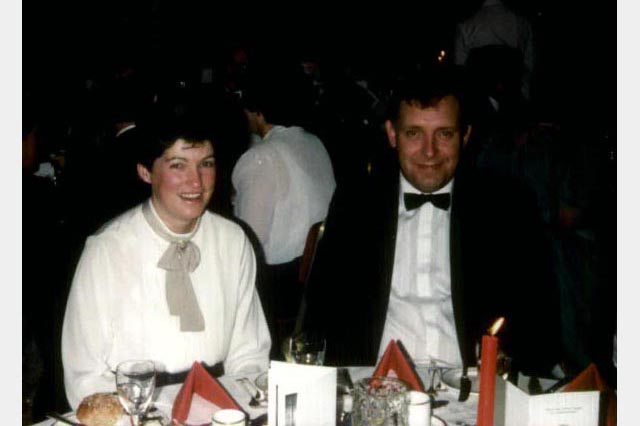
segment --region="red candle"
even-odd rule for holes
[[[479,397],[477,416],[477,426],[494,426],[494,420],[495,381],[496,375],[498,347],[498,339],[495,335],[504,322],[504,318],[499,318],[493,325],[490,330],[490,335],[486,335],[482,336],[481,351],[480,378]]]
[[[493,426],[495,387],[495,379],[497,363],[498,339],[494,336],[484,335],[482,339],[482,347],[480,373],[480,379],[479,398],[477,420],[477,426]]]

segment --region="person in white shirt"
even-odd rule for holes
[[[158,111],[138,125],[144,133],[137,168],[140,178],[151,186],[151,198],[114,219],[88,239],[76,270],[67,304],[63,327],[62,348],[66,394],[71,407],[75,409],[84,397],[95,392],[115,390],[115,369],[120,362],[130,359],[151,359],[161,374],[182,376],[196,360],[210,366],[222,363],[225,373],[242,374],[267,370],[270,337],[259,298],[255,289],[256,264],[253,249],[239,226],[206,210],[213,193],[216,173],[214,143],[216,135],[206,122],[211,119],[194,108],[174,109],[158,107]]]
[[[313,224],[324,220],[336,184],[330,158],[320,139],[298,126],[287,127],[276,124],[284,116],[283,109],[297,105],[282,105],[289,100],[281,91],[279,97],[273,88],[281,86],[268,86],[258,82],[246,89],[242,102],[247,116],[250,131],[262,138],[262,142],[246,151],[235,165],[232,175],[232,181],[235,192],[234,214],[247,223],[255,233],[260,242],[266,258],[267,268],[266,296],[273,304],[275,319],[281,324],[288,320],[286,331],[276,331],[276,334],[287,334],[292,326],[302,295],[302,288],[297,279],[300,260],[304,249],[308,233]],[[278,356],[278,345],[274,341],[274,356]]]
[[[522,79],[522,94],[526,99],[530,99],[531,82],[535,64],[535,56],[533,32],[530,22],[523,16],[506,7],[501,0],[485,0],[475,14],[457,25],[455,34],[454,57],[455,64],[465,65],[473,49],[493,45],[503,45],[517,49],[522,55],[523,74]]]

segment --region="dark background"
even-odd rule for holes
[[[313,2],[284,7],[269,3],[259,6],[243,2],[233,5],[213,1],[203,2],[149,0],[127,1],[119,0],[78,3],[54,2],[42,3],[26,0],[23,4],[23,77],[25,90],[50,93],[49,98],[59,104],[88,79],[108,70],[124,58],[132,57],[148,66],[153,72],[167,75],[214,63],[232,46],[239,43],[253,47],[261,54],[286,56],[312,51],[336,61],[351,61],[381,70],[436,56],[441,49],[450,52],[456,22],[472,13],[483,1],[475,0],[370,3],[361,5],[327,5],[322,2]],[[537,96],[543,110],[557,118],[569,113],[586,114],[598,119],[593,124],[612,129],[615,117],[616,9],[614,2],[600,2],[597,7],[585,2],[542,0],[505,0],[511,6],[531,19],[536,37],[538,75]]]

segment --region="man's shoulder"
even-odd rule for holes
[[[277,161],[277,154],[275,149],[270,143],[262,143],[250,148],[242,154],[236,163],[233,170],[232,176],[236,179],[240,178],[242,174],[247,172],[250,170],[262,169],[274,166]]]

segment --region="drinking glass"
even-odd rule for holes
[[[293,363],[312,365],[323,365],[325,356],[326,346],[326,340],[322,337],[316,334],[304,332],[301,332],[288,339],[288,345],[289,353],[284,356]]]
[[[126,411],[131,417],[134,426],[140,426],[142,417],[146,413],[152,401],[152,398],[155,387],[155,367],[153,361],[143,360],[129,360],[119,364],[116,369],[116,383],[118,395],[120,402]]]
[[[408,426],[408,386],[399,379],[387,377],[372,377],[363,379],[355,383],[353,398],[353,410],[352,414],[353,426]]]

